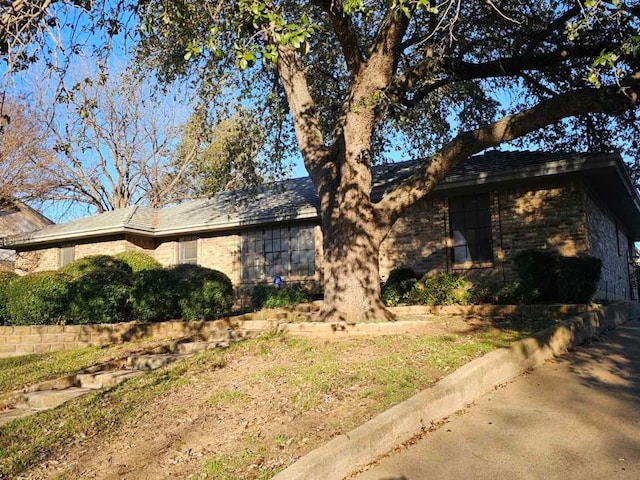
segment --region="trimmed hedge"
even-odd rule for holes
[[[146,270],[157,270],[162,268],[162,265],[152,257],[144,252],[136,251],[125,251],[112,256],[116,259],[124,262],[131,267],[133,272],[138,272]]]
[[[176,287],[177,281],[176,275],[173,269],[153,269],[134,272],[130,294],[130,300],[132,311],[132,319],[143,322],[158,322],[180,318],[179,293]]]
[[[61,268],[59,271],[77,279],[86,274],[102,270],[118,270],[129,276],[132,272],[132,268],[124,261],[108,255],[94,255],[81,258]]]
[[[115,323],[128,321],[131,317],[131,310],[129,299],[132,281],[132,273],[127,265],[127,269],[106,267],[86,273],[73,281],[69,290],[69,303],[65,318],[67,324],[82,324]]]
[[[7,299],[7,292],[10,282],[20,277],[13,272],[5,271],[0,271],[0,325],[4,325],[9,319],[6,307]]]
[[[279,288],[272,285],[257,285],[252,288],[251,295],[251,303],[254,309],[258,310],[262,308],[272,309],[275,308],[283,308],[311,301],[311,294],[300,285],[295,285]]]
[[[527,303],[538,301],[543,302],[553,302],[557,301],[558,282],[559,270],[559,256],[557,253],[545,250],[524,250],[515,255],[514,259],[518,273],[521,291],[523,296],[523,300]]]
[[[584,256],[580,257],[560,257],[559,262],[558,295],[560,301],[570,303],[587,303],[591,301],[596,291],[601,276],[602,266],[602,261],[598,258],[590,256]]]
[[[6,308],[9,319],[7,323],[13,325],[27,325],[54,324],[63,322],[68,308],[69,292],[73,278],[67,274],[57,271],[46,271],[42,272],[36,272],[14,280],[9,283],[7,290],[7,299]]]
[[[521,294],[525,302],[551,302],[574,303],[587,303],[592,300],[601,276],[602,264],[601,260],[595,257],[587,255],[576,257],[565,257],[553,252],[542,250],[526,250],[517,254],[515,260],[518,271]]]
[[[103,255],[81,258],[58,271],[38,272],[22,277],[10,274],[0,276],[0,323],[20,325],[54,324],[58,323],[77,324],[115,323],[133,320],[144,321],[161,321],[170,319],[197,320],[216,319],[230,312],[233,302],[233,289],[230,279],[221,272],[193,265],[180,265],[170,269],[139,270],[134,274],[131,267],[124,260]],[[138,268],[154,264],[137,255],[124,258],[140,261],[134,266]]]
[[[178,302],[182,319],[187,321],[192,320],[206,320],[218,318],[229,312],[233,304],[233,289],[231,281],[223,272],[194,265],[178,265],[172,269],[176,279],[176,286],[178,293]]]

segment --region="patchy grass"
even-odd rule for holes
[[[114,432],[124,423],[140,417],[149,401],[169,389],[188,384],[189,379],[183,376],[188,369],[206,368],[211,369],[221,368],[225,366],[224,353],[216,350],[205,357],[202,355],[189,362],[178,362],[167,367],[130,380],[113,389],[89,394],[67,403],[58,408],[20,419],[0,427],[0,478],[12,478],[47,455],[69,444],[97,435],[108,435]]]
[[[176,478],[250,479],[270,478],[310,450],[368,420],[380,412],[426,388],[456,368],[496,348],[505,346],[551,323],[502,319],[462,333],[444,333],[431,336],[399,335],[331,342],[310,340],[278,335],[268,335],[233,345],[225,350],[208,351],[128,381],[110,390],[91,394],[68,403],[57,409],[14,421],[0,428],[0,478],[30,474],[51,459],[69,458],[74,465],[111,462],[110,455],[120,456],[134,450],[139,432],[154,432],[155,436],[166,435],[169,442],[174,438],[171,429],[180,423],[190,426],[185,430],[202,428],[194,438],[209,435],[201,440],[202,459],[174,474]],[[140,459],[133,476],[144,477],[145,463],[157,462],[162,455],[152,452],[144,462]],[[85,472],[59,470],[60,478],[81,478]],[[189,451],[199,447],[191,442]]]
[[[157,340],[148,340],[103,347],[86,347],[43,354],[34,354],[0,359],[0,394],[15,390],[40,382],[68,375],[93,365],[122,357],[134,352],[153,347],[164,342]]]

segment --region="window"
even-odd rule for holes
[[[190,239],[180,239],[178,242],[178,264],[197,264],[197,239],[188,238]]]
[[[59,248],[59,261],[58,263],[60,268],[68,264],[73,262],[75,259],[75,246],[68,246]]]
[[[315,272],[315,253],[314,226],[293,226],[283,228],[267,229],[247,232],[242,235],[242,267],[241,274],[242,280],[249,281],[269,279],[276,275],[284,277],[297,276],[312,276]]]
[[[450,224],[453,242],[453,264],[493,262],[490,200],[488,194],[452,198],[449,200],[450,214]]]

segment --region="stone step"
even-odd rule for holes
[[[140,355],[129,357],[127,358],[125,366],[131,369],[142,370],[154,370],[170,364],[185,356],[181,354],[149,354],[147,355]]]
[[[16,419],[32,415],[38,412],[36,410],[28,409],[11,409],[0,411],[0,426],[4,425]]]
[[[77,382],[81,388],[95,389],[108,388],[116,385],[131,377],[141,374],[143,372],[136,370],[123,369],[119,370],[115,370],[83,374],[79,374],[76,376]]]
[[[92,391],[91,389],[79,387],[73,387],[62,390],[49,390],[24,393],[15,405],[16,409],[22,409],[45,410],[54,408],[69,400],[73,399],[86,394]]]
[[[217,340],[215,341],[199,341],[184,343],[177,343],[171,346],[171,351],[174,353],[189,355],[201,352],[203,351],[220,347],[228,347],[230,342],[221,340]]]

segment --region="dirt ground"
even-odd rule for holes
[[[296,397],[298,386],[286,379],[286,372],[294,362],[299,362],[298,353],[275,345],[267,351],[229,351],[226,367],[216,370],[188,371],[184,383],[154,398],[137,418],[128,422],[115,434],[82,439],[44,461],[21,478],[116,479],[257,478],[267,478],[318,446],[368,420],[387,407],[362,392],[368,387],[360,384],[340,384],[331,389],[310,407]],[[370,339],[350,340],[339,348],[341,378],[349,378],[348,369],[380,358],[401,347],[402,340],[386,337],[385,347],[373,347]],[[431,326],[429,335],[455,335],[462,338],[475,332],[492,329],[493,321],[450,317],[427,320]],[[211,458],[225,459],[227,465],[246,463],[236,474],[216,474],[217,462]],[[435,381],[449,372],[425,365],[429,377]]]

